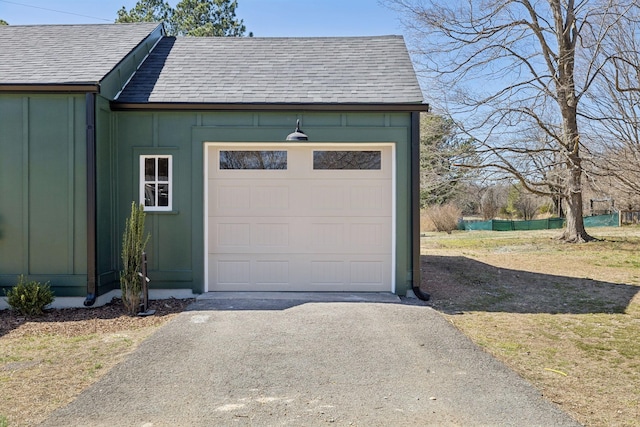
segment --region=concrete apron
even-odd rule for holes
[[[336,294],[226,293],[202,296],[186,311],[153,335],[123,362],[69,405],[53,414],[43,425],[64,426],[211,426],[215,425],[290,426],[340,425],[371,426],[480,425],[575,426],[579,425],[556,406],[544,400],[538,391],[472,343],[435,311],[416,300],[408,300],[387,294]]]

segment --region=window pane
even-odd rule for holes
[[[146,158],[145,161],[145,181],[155,181],[156,179],[156,174],[155,159],[153,158]]]
[[[381,151],[314,151],[313,155],[314,169],[317,170],[381,170]]]
[[[165,206],[163,207],[169,206],[169,185],[167,184],[158,184],[158,206]]]
[[[161,157],[159,158],[158,159],[158,181],[168,181],[169,173],[169,159],[165,157]]]
[[[154,184],[145,184],[144,189],[146,190],[144,191],[145,195],[144,206],[156,206],[155,202],[156,198],[156,185]]]
[[[287,170],[287,151],[220,151],[220,169],[242,169],[246,170],[250,169],[271,170]]]

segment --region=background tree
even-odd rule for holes
[[[467,164],[473,164],[474,160],[473,146],[469,140],[460,138],[455,132],[456,128],[453,121],[442,116],[430,114],[421,114],[421,132],[420,167],[421,203],[423,207],[433,205],[441,205],[457,200],[464,190],[465,182],[470,181],[474,171],[463,166]]]
[[[386,0],[405,14],[405,23],[414,34],[418,66],[433,83],[432,87],[445,89],[439,100],[463,131],[473,138],[485,168],[514,176],[529,192],[552,196],[551,183],[565,200],[567,224],[561,239],[569,242],[580,242],[592,240],[584,228],[582,187],[584,171],[579,115],[582,100],[601,70],[601,52],[613,29],[621,23],[627,11],[638,7],[637,0],[610,1],[606,0],[493,0],[480,2],[469,0]],[[552,183],[546,178],[548,170],[554,170]],[[531,138],[542,133],[544,138]]]
[[[589,133],[585,142],[590,150],[590,172],[598,181],[592,186],[611,196],[616,192],[616,198],[623,205],[635,205],[640,193],[640,112],[640,32],[638,7],[626,12],[626,18],[612,29],[610,41],[602,46],[600,53],[602,66],[600,74],[594,83],[594,90],[588,94],[589,108],[584,114],[589,118],[587,129]]]
[[[177,35],[196,36],[243,36],[247,30],[242,21],[236,18],[235,11],[238,5],[236,0],[182,0],[176,6],[173,17],[172,24],[174,27]]]
[[[172,19],[173,10],[167,1],[160,0],[139,0],[131,10],[127,11],[124,5],[117,13],[118,16],[115,22],[118,23],[145,22],[163,22],[167,23]]]
[[[161,0],[139,0],[131,10],[127,11],[124,5],[118,12],[118,17],[115,22],[125,23],[130,22],[164,22],[168,35],[197,36],[243,36],[247,30],[242,21],[236,18],[237,0],[182,0],[176,5],[175,9],[170,6],[168,2]]]
[[[532,220],[543,205],[545,201],[545,199],[535,194],[529,192],[519,183],[511,186],[508,197],[507,208],[510,211],[511,215],[524,220]]]
[[[480,213],[482,214],[483,220],[490,220],[495,218],[499,214],[501,209],[507,204],[508,190],[506,186],[502,185],[493,185],[483,189],[480,204]]]
[[[0,19],[0,25],[9,25],[7,21]]]

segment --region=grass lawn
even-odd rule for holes
[[[512,232],[481,231],[445,233],[424,233],[422,240],[422,259],[423,289],[432,294],[432,305],[467,336],[516,371],[540,390],[546,398],[556,403],[580,422],[590,426],[640,426],[640,245],[640,227],[593,228],[587,230],[599,241],[572,245],[558,241],[559,230]]]

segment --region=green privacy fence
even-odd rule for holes
[[[587,217],[584,218],[584,223],[585,227],[592,227],[619,226],[619,213],[618,212],[608,215],[602,215]]]
[[[546,219],[524,221],[518,220],[500,220],[478,221],[460,221],[458,229],[462,230],[478,230],[501,231],[543,230],[548,229],[559,229],[563,228],[565,219],[561,218],[550,218]],[[618,226],[618,212],[610,215],[603,215],[588,217],[584,218],[585,227]]]

